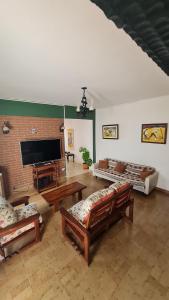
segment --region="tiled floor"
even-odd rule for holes
[[[83,165],[79,163],[73,162],[70,160],[68,163],[66,160],[66,177],[68,177],[68,178],[82,174],[88,173],[89,171],[90,170],[85,170],[83,169]]]
[[[61,231],[61,220],[59,212],[53,214],[42,196],[32,191],[31,201],[36,202],[40,211],[46,221],[45,231],[41,242],[28,249],[23,250],[19,255],[15,255],[4,263],[0,265],[0,299],[5,300],[9,299],[22,300],[28,299],[33,300],[43,299],[46,300],[66,300],[70,299],[75,300],[88,300],[92,299],[113,300],[165,300],[169,299],[169,196],[163,194],[159,192],[155,191],[148,197],[138,192],[134,192],[135,201],[134,218],[134,223],[130,224],[120,221],[109,229],[101,238],[97,244],[97,248],[90,267],[87,267],[83,259],[71,246],[63,237]],[[90,173],[84,174],[68,179],[68,183],[76,180],[87,185],[87,189],[83,193],[85,197],[97,190],[105,186],[105,181],[100,179],[96,180]],[[66,207],[71,206],[74,200],[70,197],[62,202]]]

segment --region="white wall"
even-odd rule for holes
[[[81,157],[81,153],[79,153],[79,148],[82,146],[88,148],[90,152],[91,158],[93,158],[93,127],[92,120],[88,120],[70,119],[65,119],[64,121],[65,131],[64,129],[65,137],[65,150],[71,152],[75,154],[75,161],[81,163],[82,161]],[[68,148],[68,146],[67,129],[70,129],[68,128],[74,129],[74,149],[70,150]]]
[[[169,190],[169,129],[167,136],[167,144],[164,145],[158,144],[141,143],[141,125],[145,123],[169,123],[169,95],[167,96],[144,100],[138,102],[120,105],[102,109],[98,109],[96,115],[96,154],[97,160],[107,157],[119,159],[152,166],[158,170],[159,174],[158,187]],[[107,124],[119,124],[119,140],[106,140],[102,139],[102,125]]]

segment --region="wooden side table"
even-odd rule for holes
[[[37,192],[41,192],[47,189],[57,186],[57,172],[58,174],[57,165],[54,163],[48,163],[50,164],[46,164],[39,166],[33,166],[33,177],[34,187],[39,191]]]
[[[66,156],[68,163],[69,161],[69,157],[72,157],[73,159],[73,163],[74,161],[74,157],[75,157],[74,153],[69,152],[65,152],[65,156]]]

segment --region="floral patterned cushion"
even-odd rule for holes
[[[17,215],[17,221],[21,221],[22,219],[27,218],[38,213],[37,207],[35,203],[30,203],[32,204],[29,204],[21,208],[18,208],[15,210]],[[40,220],[41,222],[41,219]]]
[[[0,204],[6,203],[7,201],[5,198],[0,195]]]
[[[22,208],[16,209],[15,212],[17,217],[17,221],[21,221],[22,219],[27,218],[37,213],[38,213],[37,208],[35,203],[34,203],[27,205]],[[2,245],[10,241],[24,232],[25,232],[34,227],[34,223],[31,223],[19,229],[12,233],[2,237],[0,237],[0,244]],[[42,218],[40,215],[39,220],[39,222],[42,223]]]
[[[75,219],[77,219],[83,226],[83,221],[85,217],[86,213],[85,210],[82,209],[83,203],[84,205],[85,200],[81,200],[81,201],[72,206],[69,210],[68,208],[68,212],[73,215]]]
[[[1,196],[0,201],[0,228],[4,228],[17,222],[17,217],[16,213],[14,209],[10,204],[10,203],[3,198]]]

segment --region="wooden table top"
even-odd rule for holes
[[[86,188],[87,186],[82,184],[78,182],[74,182],[69,184],[61,186],[52,191],[42,194],[43,198],[49,203],[51,203],[55,202],[55,201],[63,198],[64,197],[72,195],[77,192],[79,192]]]

